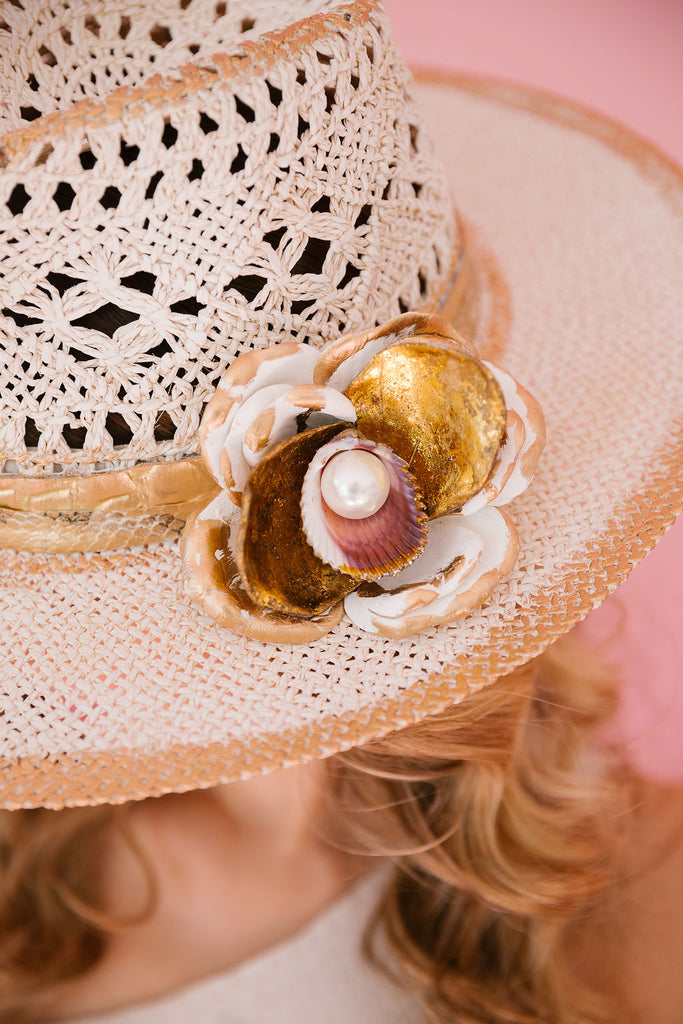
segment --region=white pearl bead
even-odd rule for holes
[[[390,478],[387,470],[379,457],[360,448],[337,453],[322,470],[320,485],[323,499],[331,510],[344,518],[353,519],[367,518],[381,508],[388,496],[390,488]]]

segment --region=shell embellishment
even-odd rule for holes
[[[204,413],[200,433],[201,452],[220,490],[209,504],[186,523],[182,544],[185,588],[191,599],[222,626],[257,639],[277,643],[312,642],[334,628],[345,614],[360,629],[398,639],[457,619],[482,604],[516,561],[519,544],[515,526],[500,509],[528,486],[545,441],[544,418],[536,400],[504,370],[487,362],[441,317],[409,312],[373,330],[337,339],[321,351],[293,342],[243,354],[232,363]]]
[[[424,507],[414,479],[405,462],[385,446],[360,437],[354,430],[340,434],[317,451],[304,477],[301,495],[302,525],[307,540],[320,560],[360,580],[375,579],[398,571],[412,562],[426,545],[427,529]]]

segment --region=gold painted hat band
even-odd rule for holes
[[[195,456],[172,462],[144,463],[125,470],[106,471],[86,476],[37,478],[0,477],[0,547],[36,552],[58,553],[105,550],[115,547],[126,547],[158,541],[172,520],[184,520],[211,497],[216,487],[201,458]]]

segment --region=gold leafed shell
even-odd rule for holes
[[[456,349],[474,359],[478,357],[475,347],[455,331],[450,322],[443,317],[416,312],[410,312],[396,317],[379,327],[352,335],[346,335],[328,344],[321,354],[314,371],[314,381],[321,384],[329,382],[343,390],[351,380],[376,353],[399,341],[412,340],[429,341]]]
[[[232,537],[237,531],[239,512],[223,491],[204,511],[192,516],[186,524],[181,543],[184,585],[189,598],[222,627],[263,642],[280,643],[303,643],[315,641],[335,627],[343,616],[343,604],[337,604],[324,615],[308,619],[295,619],[261,607],[251,600],[242,585],[232,553]]]
[[[304,533],[300,506],[302,485],[306,471],[317,450],[346,428],[346,424],[338,423],[312,429],[282,442],[274,447],[253,469],[243,494],[242,511],[236,546],[236,560],[245,590],[256,605],[290,615],[309,617],[326,613],[357,586],[357,580],[322,562],[314,552]]]
[[[392,345],[373,357],[344,391],[356,410],[358,432],[364,436],[387,445],[406,462],[423,497],[427,514],[431,518],[454,512],[483,487],[491,471],[505,431],[506,410],[502,392],[492,372],[480,363],[455,349],[429,344],[422,338],[419,343],[401,342]]]

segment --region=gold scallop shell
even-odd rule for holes
[[[188,519],[181,541],[184,588],[190,599],[222,627],[257,640],[272,643],[309,643],[319,639],[336,626],[343,616],[343,604],[337,603],[325,614],[304,619],[293,617],[272,611],[253,602],[244,589],[233,557],[231,540],[238,527],[239,511],[223,490],[201,513],[196,513]]]
[[[307,430],[276,445],[252,470],[243,494],[242,511],[235,549],[235,556],[244,589],[255,604],[286,614],[307,617],[324,614],[358,585],[358,580],[319,560],[303,531],[300,503],[302,484],[309,465],[317,450],[348,427],[343,422]]]
[[[456,350],[429,343],[421,339],[419,343],[401,342],[391,345],[373,357],[344,391],[356,410],[358,431],[365,437],[384,443],[403,459],[416,479],[429,518],[445,515],[458,509],[485,485],[505,433],[506,409],[501,389],[491,371],[479,362]]]

